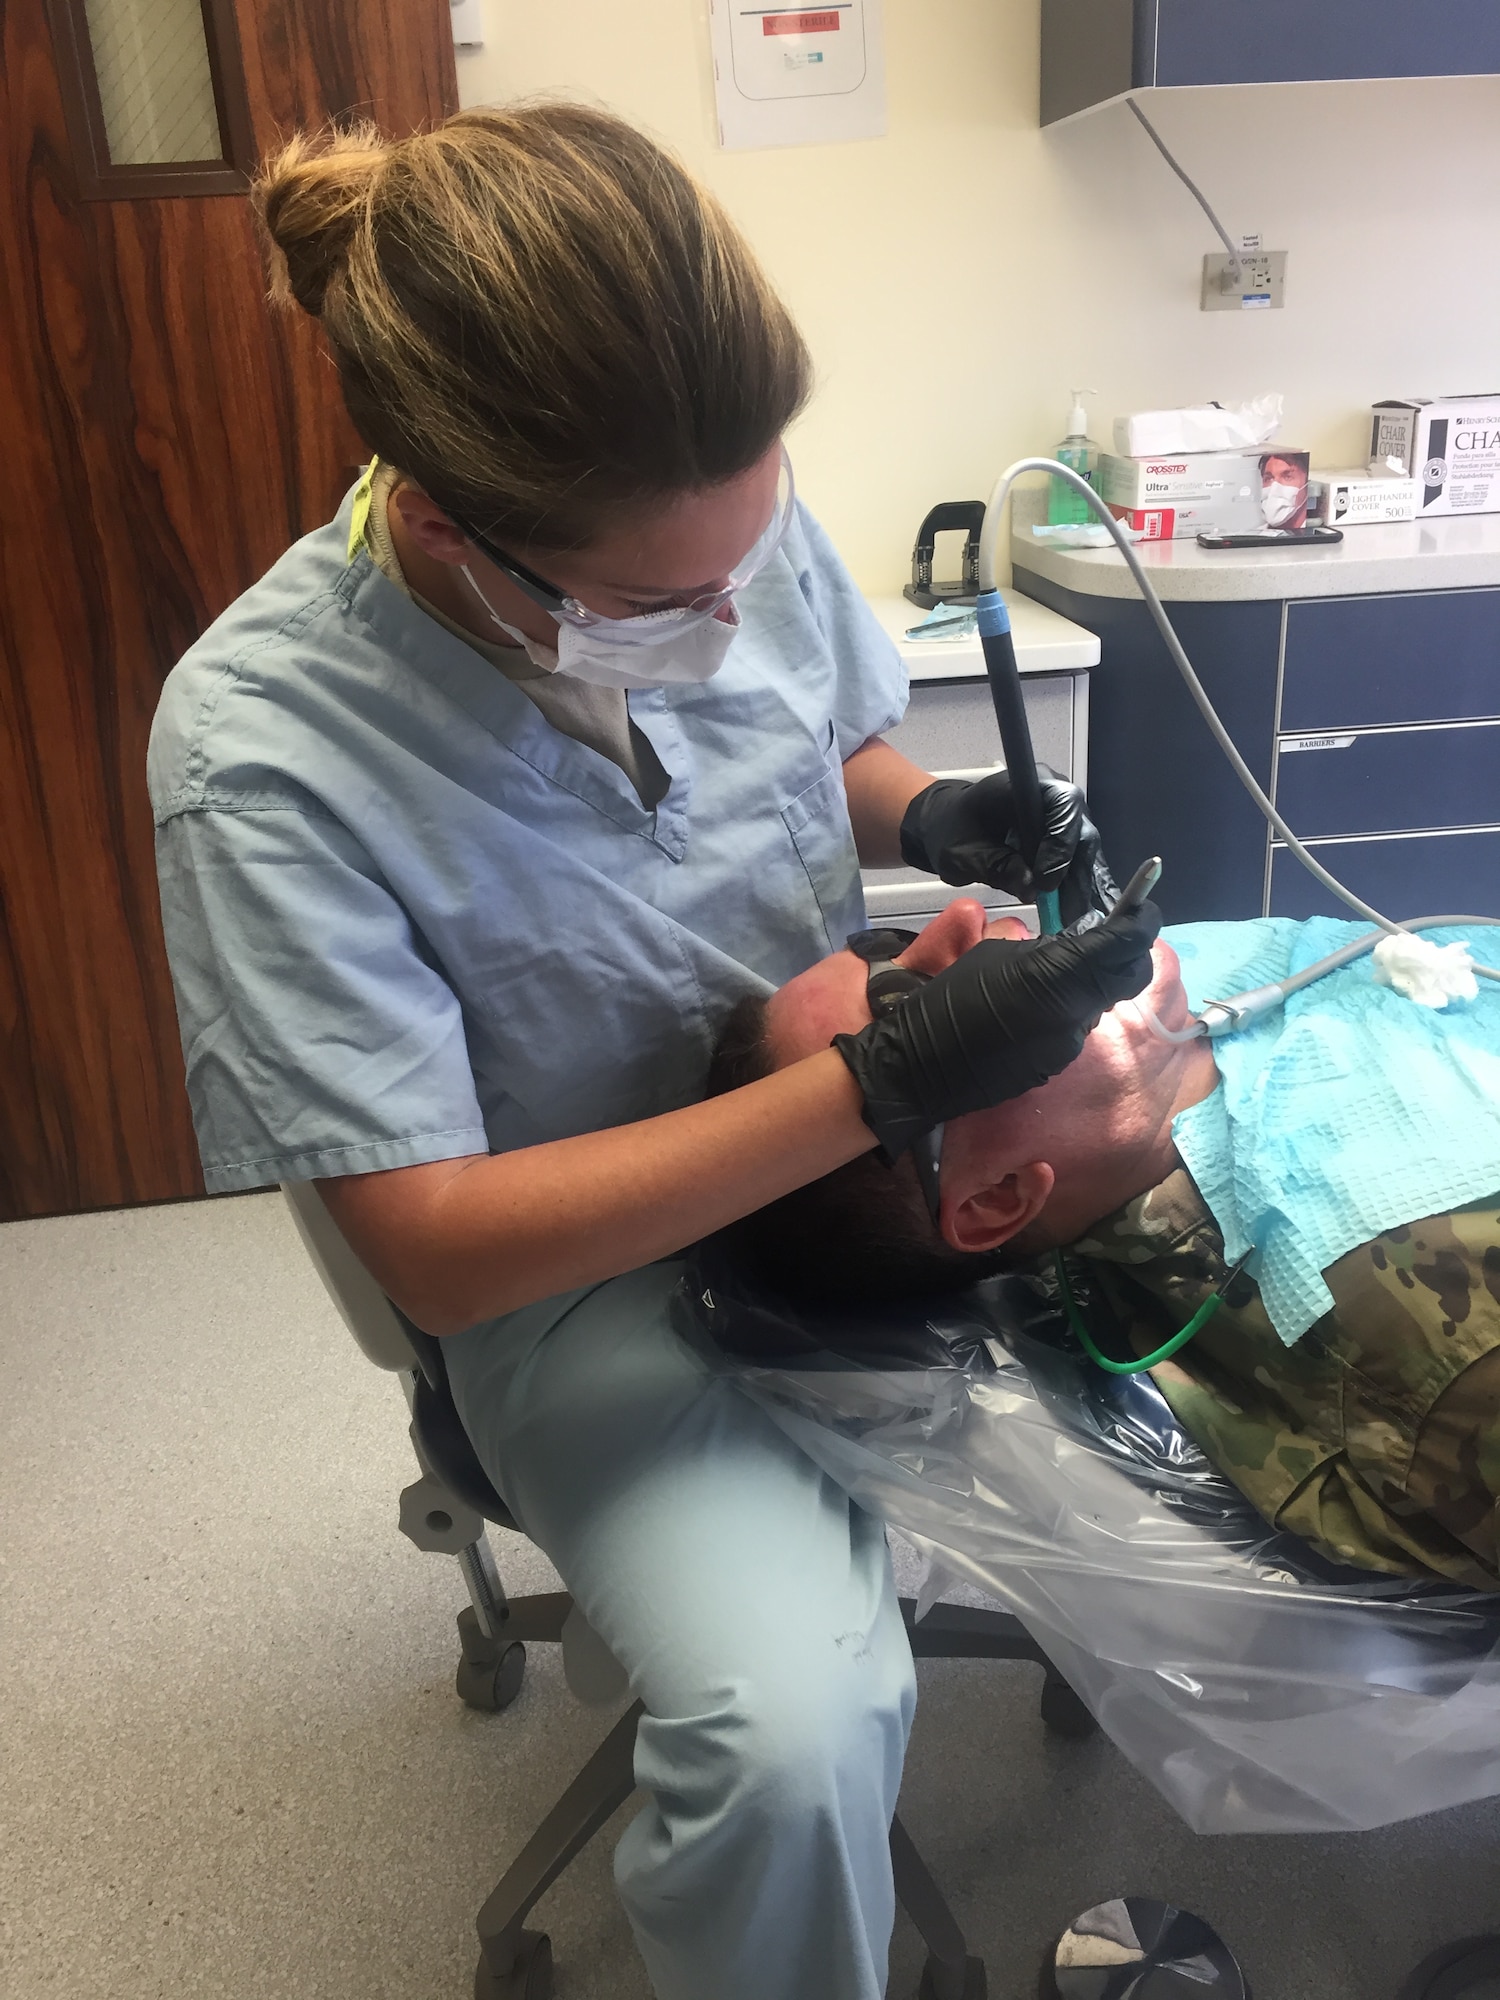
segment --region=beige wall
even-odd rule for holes
[[[1073,382],[1097,387],[1093,433],[1104,441],[1117,411],[1280,388],[1288,398],[1285,437],[1331,465],[1362,457],[1367,404],[1380,395],[1500,388],[1500,82],[1494,79],[1285,87],[1166,94],[1151,101],[1157,124],[1234,232],[1257,228],[1290,254],[1287,310],[1272,315],[1201,314],[1196,301],[1202,252],[1215,246],[1209,226],[1122,106],[1048,133],[1037,127],[1037,0],[886,0],[889,137],[837,146],[726,153],[716,148],[705,0],[486,0],[488,45],[459,59],[460,94],[468,105],[556,88],[606,102],[672,144],[730,205],[797,314],[816,356],[820,391],[792,442],[800,484],[867,590],[895,589],[905,578],[915,525],[933,501],[984,494],[1004,462],[1058,441]]]

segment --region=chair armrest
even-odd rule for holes
[[[360,1348],[376,1366],[393,1371],[422,1369],[421,1361],[395,1307],[343,1238],[313,1182],[281,1183],[281,1189],[306,1252],[344,1322]]]

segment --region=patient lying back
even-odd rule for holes
[[[733,1232],[740,1255],[795,1296],[843,1301],[908,1296],[973,1282],[978,1272],[971,1260],[1005,1248],[1030,1252],[1074,1241],[1093,1222],[1163,1179],[1177,1163],[1171,1124],[1178,1113],[1212,1092],[1219,1078],[1210,1045],[1201,1039],[1173,1045],[1153,1034],[1133,1002],[1103,1017],[1076,1063],[1037,1091],[952,1123],[943,1135],[941,1229],[933,1231],[909,1161],[890,1171],[871,1154],[761,1212]],[[764,1000],[742,1002],[721,1036],[710,1078],[711,1095],[795,1062],[869,1023],[864,963],[846,950],[829,956]],[[1026,936],[1015,918],[990,922],[978,902],[962,898],[926,927],[899,960],[920,973],[937,974],[986,936]],[[1144,997],[1164,1026],[1181,1027],[1189,1017],[1175,950],[1158,942],[1153,982]]]
[[[1328,1307],[1290,1347],[1271,1324],[1257,1285],[1242,1279],[1191,1346],[1152,1374],[1186,1429],[1268,1520],[1351,1565],[1500,1589],[1500,1196],[1481,1185],[1474,1198],[1425,1215],[1419,1175],[1405,1216],[1353,1243],[1321,1272]],[[1219,1071],[1209,1042],[1165,1043],[1133,1002],[1103,1018],[1076,1064],[1028,1096],[950,1125],[943,1138],[941,1219],[934,1229],[910,1162],[888,1169],[870,1155],[749,1218],[726,1234],[727,1248],[757,1281],[806,1302],[878,1301],[961,1289],[999,1261],[1013,1265],[1065,1244],[1083,1259],[1099,1311],[1139,1355],[1152,1352],[1228,1279],[1223,1233],[1178,1154],[1173,1124],[1197,1105],[1218,1113]],[[822,961],[764,1002],[743,1002],[722,1035],[709,1087],[722,1090],[795,1060],[868,1020],[862,963],[846,951]],[[961,900],[928,926],[902,958],[917,971],[937,972],[986,933],[984,910]],[[1161,942],[1147,1004],[1166,1027],[1181,1027],[1189,1012],[1173,945]],[[1021,934],[1015,920],[1002,920],[989,935]]]

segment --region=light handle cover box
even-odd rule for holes
[[[1411,477],[1371,469],[1353,468],[1315,472],[1310,479],[1309,519],[1328,525],[1343,526],[1386,524],[1414,521],[1421,501],[1421,484]]]

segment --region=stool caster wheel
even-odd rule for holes
[[[493,1974],[482,1957],[476,1970],[474,1985],[474,2000],[550,2000],[553,1992],[553,1968],[550,1938],[545,1932],[521,1931],[511,1971],[504,1975]]]
[[[929,1957],[925,1965],[917,2000],[987,2000],[987,1974],[983,1959],[971,1956],[966,1958],[962,1986],[955,1985],[953,1973],[942,1966],[935,1958]]]
[[[456,1690],[461,1700],[472,1709],[484,1712],[499,1712],[508,1707],[520,1692],[525,1668],[525,1647],[519,1642],[511,1642],[503,1648],[495,1660],[486,1663],[461,1659],[456,1676]]]
[[[1040,2000],[1102,2000],[1109,1994],[1131,1995],[1131,2000],[1178,2000],[1190,1991],[1195,2000],[1252,2000],[1248,1980],[1222,1939],[1202,1918],[1156,1899],[1131,1896],[1094,1906],[1077,1918],[1048,1954],[1039,1979]]]
[[[1094,1735],[1099,1726],[1092,1713],[1066,1680],[1048,1673],[1044,1681],[1039,1704],[1041,1719],[1049,1732],[1069,1739],[1082,1740]]]
[[[525,1671],[525,1648],[521,1642],[489,1638],[481,1629],[473,1607],[466,1607],[457,1617],[462,1656],[456,1674],[456,1690],[461,1700],[469,1707],[484,1712],[498,1712],[510,1706],[520,1691]]]

